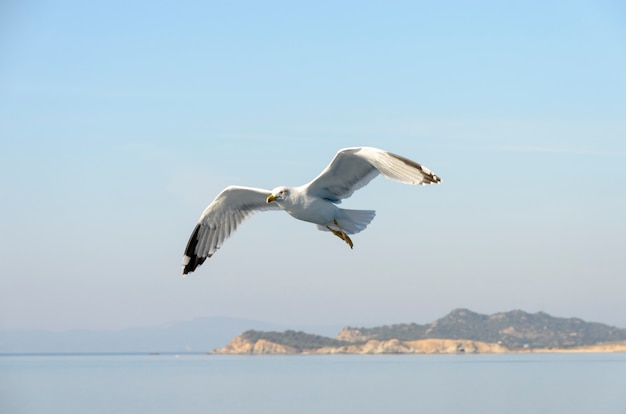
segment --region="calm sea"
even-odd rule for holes
[[[392,413],[457,414],[461,413],[504,414],[526,413],[531,414],[626,414],[626,354],[601,354],[443,355],[335,356],[222,356],[208,355],[0,356],[0,414],[141,413],[278,414],[285,413]]]

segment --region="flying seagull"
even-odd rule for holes
[[[348,235],[357,233],[365,229],[375,216],[375,210],[351,210],[339,208],[342,199],[348,198],[357,190],[366,185],[380,173],[387,178],[408,184],[419,185],[438,183],[442,180],[424,166],[406,158],[380,149],[369,147],[354,147],[339,150],[331,162],[322,173],[309,183],[298,187],[279,186],[271,190],[237,186],[230,186],[224,189],[203,212],[188,242],[182,262],[183,275],[192,272],[214,254],[245,219],[256,212],[270,210],[284,210],[294,218],[316,224],[319,230],[330,232],[344,241],[352,248],[354,244]]]

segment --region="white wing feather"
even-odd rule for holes
[[[266,203],[266,197],[270,194],[270,190],[235,186],[229,186],[220,193],[203,212],[188,242],[182,264],[184,274],[191,272],[215,253],[245,219],[257,212],[267,210],[276,210],[281,208],[275,203]]]
[[[441,180],[428,169],[418,163],[398,155],[375,148],[367,147],[355,147],[339,150],[333,160],[321,174],[305,186],[308,193],[327,199],[336,203],[340,203],[342,199],[348,198],[357,190],[366,185],[380,173],[387,178],[409,184],[422,185],[441,182]]]

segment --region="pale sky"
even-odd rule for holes
[[[299,2],[7,1],[0,5],[0,329],[116,329],[188,320],[196,317],[233,316],[289,325],[316,324],[370,325],[407,322],[427,323],[460,306],[485,314],[518,309],[626,326],[626,8],[622,1],[419,2]],[[378,210],[369,229],[353,237],[354,251],[337,238],[279,212],[260,213],[244,223],[220,251],[188,278],[181,277],[181,259],[188,238],[202,210],[227,184],[267,187],[304,184],[316,176],[341,147],[376,146],[422,163],[444,179],[440,186],[414,187],[379,178],[341,205],[347,208]]]

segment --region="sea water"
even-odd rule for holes
[[[466,413],[499,414],[507,413],[550,414],[622,414],[626,413],[626,354],[578,354],[553,353],[547,354],[463,355],[382,355],[238,356],[208,355],[78,355],[0,356],[0,414],[143,413],[278,414],[285,413],[395,413],[451,414]]]

